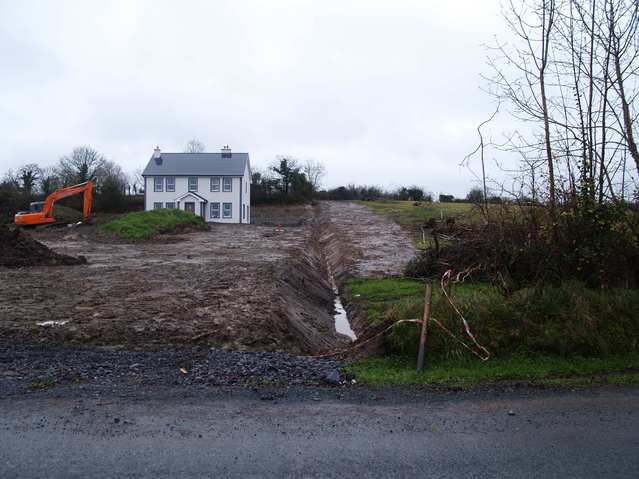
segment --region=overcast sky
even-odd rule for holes
[[[462,196],[472,184],[473,176],[458,164],[477,143],[475,125],[493,112],[492,100],[478,89],[482,84],[479,74],[486,71],[484,43],[504,31],[497,0],[416,1],[203,1],[28,1],[0,0],[0,172],[32,162],[50,166],[76,145],[90,144],[129,172],[146,164],[155,144],[165,151],[182,151],[187,141],[196,136],[212,151],[227,143],[236,151],[249,151],[253,166],[266,166],[279,154],[319,160],[327,166],[326,187],[352,182],[394,187],[401,184],[418,184],[433,192],[450,192]]]

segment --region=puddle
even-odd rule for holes
[[[334,306],[335,312],[334,316],[335,322],[335,329],[337,333],[347,336],[354,342],[357,338],[355,333],[351,328],[347,313],[342,304],[337,287],[332,274],[329,269],[329,277],[335,296],[335,301]]]
[[[41,326],[60,326],[65,324],[68,323],[68,320],[57,321],[51,320],[50,321],[38,322],[36,322],[36,325]]]
[[[335,328],[338,333],[348,336],[353,342],[357,339],[356,335],[352,329],[349,322],[347,314],[340,300],[339,296],[336,290],[335,306],[334,304],[335,312],[334,316],[335,322]]]

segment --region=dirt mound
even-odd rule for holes
[[[58,204],[55,204],[53,208],[53,215],[57,223],[74,223],[82,220],[82,212],[75,209]]]
[[[86,263],[86,258],[82,257],[74,257],[57,253],[52,250],[43,244],[35,240],[19,229],[11,229],[7,227],[0,227],[0,266],[4,266],[10,268],[47,265],[74,265]]]

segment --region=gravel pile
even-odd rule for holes
[[[79,384],[90,383],[105,386],[117,385],[170,386],[204,385],[211,386],[243,386],[338,385],[342,379],[339,372],[340,363],[334,360],[292,356],[286,353],[244,352],[200,348],[167,350],[151,352],[101,350],[60,346],[23,345],[5,345],[0,345],[0,396],[17,392],[26,388],[45,388],[60,384]]]

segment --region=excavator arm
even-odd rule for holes
[[[41,212],[31,212],[19,213],[15,215],[15,223],[18,225],[37,225],[54,223],[56,221],[53,215],[53,211],[55,202],[64,198],[78,194],[83,194],[83,220],[88,221],[91,212],[93,195],[93,184],[90,180],[80,184],[59,189],[55,191],[46,198]]]

